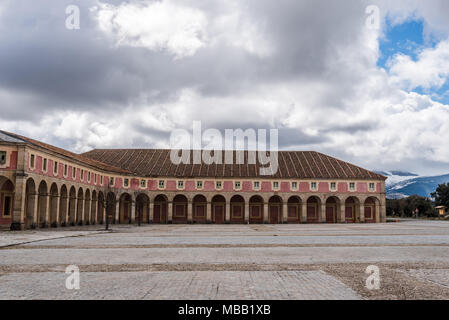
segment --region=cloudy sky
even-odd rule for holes
[[[171,130],[182,128],[190,129],[194,120],[201,120],[203,128],[255,128],[278,128],[280,149],[320,151],[371,169],[383,170],[402,169],[424,174],[449,173],[449,0],[399,1],[199,0],[130,1],[116,0],[0,0],[0,128],[32,137],[79,153],[97,147],[167,147]],[[69,30],[66,26],[66,7],[73,4],[80,8],[80,29]],[[377,29],[374,11],[366,10],[371,4],[379,7],[380,21]]]

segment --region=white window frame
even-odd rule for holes
[[[160,190],[164,190],[166,187],[166,181],[164,180],[158,180],[158,189]],[[161,185],[162,182],[162,187]]]
[[[146,189],[147,187],[147,180],[145,179],[140,179],[139,184],[140,188],[142,189]],[[142,187],[142,182],[144,182],[144,184]]]
[[[200,180],[199,180],[195,182],[195,188],[198,190],[203,190],[204,186],[204,181]],[[199,182],[201,185],[202,186],[198,186]]]
[[[64,164],[64,168],[63,171],[64,169],[63,174],[64,178],[67,178],[68,174],[68,165],[66,164]]]
[[[31,153],[30,156],[30,167],[31,169],[35,169],[36,159],[36,155]]]
[[[310,190],[315,191],[319,190],[318,189],[318,182],[314,181],[310,182]],[[315,184],[315,187],[312,186]]]
[[[129,188],[130,184],[130,179],[125,177],[124,179],[123,177],[123,187],[125,188]]]
[[[373,182],[369,182],[368,185],[368,190],[371,192],[376,192],[376,183]],[[370,188],[371,183],[373,186],[373,188]]]
[[[253,181],[253,190],[260,190],[261,188],[261,182],[259,181]],[[258,186],[256,186],[256,184],[257,182]]]
[[[59,173],[59,165],[58,161],[55,161],[54,159],[53,164],[53,172],[54,176],[57,176]]]
[[[348,190],[352,192],[355,192],[357,188],[356,185],[356,183],[354,182],[348,182]],[[354,184],[354,188],[351,188],[351,184]]]
[[[297,191],[299,189],[299,185],[297,181],[292,181],[290,185],[291,189],[292,190]],[[296,187],[293,186],[293,184],[296,184]]]
[[[338,189],[338,187],[337,182],[330,182],[329,185],[329,190],[332,191],[337,191]],[[332,188],[332,184],[335,184],[335,188]]]
[[[242,182],[240,181],[234,181],[234,190],[241,190],[242,188]],[[239,186],[236,185],[239,184]]]
[[[115,181],[116,183],[115,178],[116,177],[109,177],[109,185],[113,187],[114,185],[115,187]]]
[[[185,181],[183,180],[177,180],[176,187],[177,185],[177,190],[184,190],[185,188]],[[181,187],[180,185],[181,183]]]
[[[76,176],[77,168],[76,167],[72,167],[72,179],[75,180],[76,180]]]
[[[272,190],[280,190],[280,182],[278,181],[273,181],[272,184]],[[277,187],[275,187],[275,184],[277,184]]]
[[[43,158],[42,161],[42,171],[45,173],[47,173],[48,169],[48,160],[47,158]]]
[[[215,181],[215,189],[218,190],[222,190],[223,188],[223,181]],[[217,185],[220,184],[220,186]]]

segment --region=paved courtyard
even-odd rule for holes
[[[437,221],[406,221],[400,223],[344,225],[176,225],[112,226],[112,231],[106,232],[99,226],[0,233],[0,299],[435,299],[449,299],[449,223]],[[80,268],[80,290],[66,289],[66,268],[71,264]],[[365,285],[369,274],[364,272],[369,265],[378,266],[380,273],[380,289],[370,291]]]

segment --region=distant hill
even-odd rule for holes
[[[387,176],[386,187],[387,198],[394,199],[406,197],[414,194],[425,197],[430,197],[430,193],[435,191],[439,184],[449,183],[449,174],[429,177],[427,176],[420,176],[414,173],[399,171],[384,171],[379,173]]]

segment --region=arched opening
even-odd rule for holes
[[[72,186],[70,189],[69,196],[69,206],[68,215],[69,215],[68,219],[68,223],[71,225],[75,225],[76,213],[76,206],[77,200],[75,187]]]
[[[56,183],[53,183],[50,188],[50,221],[51,227],[58,227],[58,225],[57,220],[59,199],[57,198],[59,197],[58,190]]]
[[[87,225],[91,224],[90,223],[90,214],[91,198],[90,191],[88,188],[85,193],[84,210],[84,219],[83,223]]]
[[[127,193],[121,194],[119,207],[120,208],[119,221],[119,223],[124,224],[129,224],[131,221],[131,212],[132,200],[131,196]]]
[[[350,197],[346,199],[345,204],[345,222],[348,223],[355,223],[358,221],[359,213],[359,209],[360,207],[358,199],[355,197]]]
[[[155,197],[154,202],[153,223],[158,224],[166,224],[168,221],[168,200],[166,196],[164,195],[159,195]]]
[[[0,176],[0,224],[10,227],[13,221],[14,191],[14,185],[11,180],[5,177]]]
[[[326,223],[337,223],[337,219],[340,209],[339,200],[337,197],[331,196],[333,197],[329,197],[326,201]]]
[[[269,223],[272,224],[278,224],[282,222],[282,199],[278,196],[273,196],[269,199],[269,203],[268,205],[269,209],[268,213],[269,217]]]
[[[230,221],[232,223],[244,223],[244,208],[245,202],[243,197],[239,195],[235,195],[231,198],[230,202],[231,206]]]
[[[149,223],[149,199],[147,195],[145,194],[139,194],[136,198],[136,219],[137,223],[145,223]]]
[[[293,224],[297,224],[301,223],[301,199],[297,196],[293,196],[288,199],[288,213],[287,222]]]
[[[115,223],[116,209],[116,197],[114,193],[109,191],[106,197],[106,216],[108,223]]]
[[[319,198],[315,196],[311,196],[307,201],[307,223],[319,223],[320,210],[321,202]]]
[[[82,225],[83,223],[83,219],[84,201],[84,194],[82,189],[81,187],[78,191],[77,200],[76,220],[76,222],[77,225]]]
[[[67,220],[68,200],[68,193],[67,188],[64,184],[61,188],[59,202],[60,200],[59,209],[59,222],[60,226],[64,226],[63,227],[67,225]]]
[[[193,223],[206,223],[207,207],[207,198],[202,195],[197,195],[193,198],[192,209],[193,209],[192,214]]]
[[[249,223],[252,224],[263,224],[263,207],[264,205],[263,198],[257,195],[250,197],[249,204]]]
[[[26,210],[25,227],[27,229],[31,228],[33,229],[37,227],[37,217],[35,216],[36,208],[36,199],[37,195],[36,192],[36,188],[34,180],[31,178],[29,178],[26,183],[26,187],[25,206]]]
[[[92,198],[90,218],[90,223],[94,225],[95,224],[97,223],[96,210],[98,209],[97,200],[97,194],[95,190],[93,190],[92,193]]]
[[[48,227],[48,220],[47,216],[48,204],[47,198],[48,200],[48,190],[47,185],[45,181],[42,181],[39,186],[38,191],[38,226],[42,228],[44,228]]]
[[[105,212],[106,204],[103,192],[99,191],[98,195],[97,206],[97,218],[96,218],[98,223],[103,224],[104,222],[105,216]]]
[[[212,204],[211,202],[212,208],[212,222],[216,224],[223,224],[225,221],[225,217],[226,199],[221,195],[217,195],[212,198]]]
[[[187,223],[187,208],[188,202],[187,198],[183,195],[178,195],[174,197],[173,202],[173,217],[172,219],[173,223]]]
[[[378,220],[378,211],[379,201],[374,197],[370,197],[365,200],[364,206],[365,220],[366,223],[376,223]]]

